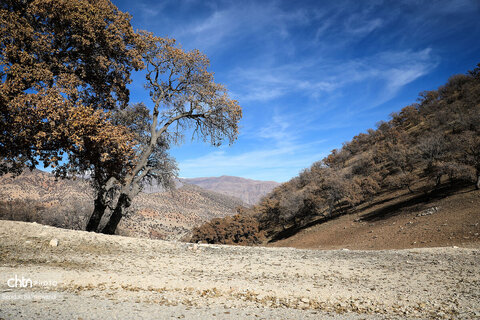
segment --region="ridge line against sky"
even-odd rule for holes
[[[187,138],[185,144],[172,148],[172,154],[178,161],[181,176],[189,178],[222,175],[239,176],[256,180],[287,181],[357,134],[375,126],[376,122],[388,119],[389,114],[415,102],[420,91],[438,89],[452,74],[465,73],[480,62],[480,2],[475,0],[404,1],[221,1],[181,0],[171,1],[141,0],[135,1],[113,0],[120,10],[131,13],[133,28],[144,29],[159,35],[176,38],[184,49],[199,49],[209,57],[216,81],[225,85],[244,110],[239,139],[234,145],[215,148],[201,142],[192,142]],[[136,73],[130,86],[132,103],[143,102],[150,104],[148,94],[143,88],[143,73]]]

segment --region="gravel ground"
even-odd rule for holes
[[[61,229],[30,223],[0,221],[0,319],[170,319],[174,318],[197,319],[396,319],[436,319],[440,318],[471,319],[480,318],[480,249],[467,248],[439,248],[374,251],[333,250],[327,251],[277,248],[201,245],[113,236]],[[58,239],[58,246],[50,245],[52,239]]]

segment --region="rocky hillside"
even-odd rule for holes
[[[21,175],[15,178],[9,174],[0,176],[0,219],[6,219],[33,222],[74,229],[82,229],[86,223],[87,214],[91,213],[93,209],[93,196],[92,191],[88,183],[82,179],[72,180],[58,180],[50,174],[39,170],[26,170]]]
[[[48,173],[37,170],[31,172],[27,170],[18,177],[14,178],[10,175],[0,176],[0,219],[32,221],[55,226],[74,229],[83,229],[86,223],[87,218],[93,209],[93,193],[88,183],[82,179],[72,180],[57,180]],[[210,191],[191,185],[184,185],[173,191],[166,191],[154,193],[143,193],[134,199],[129,215],[119,225],[119,234],[141,237],[169,239],[179,239],[195,226],[199,225],[214,218],[236,214],[236,207],[243,205],[240,200]]]
[[[260,199],[271,191],[280,184],[278,182],[270,181],[263,181],[247,179],[239,177],[227,176],[222,176],[220,177],[207,177],[197,178],[181,179],[182,182],[199,186],[202,188],[230,196],[240,198],[244,203],[252,205],[257,203]]]
[[[239,200],[192,185],[184,185],[175,190],[156,193],[143,193],[133,200],[132,213],[119,226],[118,234],[133,236],[139,236],[148,238],[171,239],[179,239],[186,234],[194,227],[215,218],[221,218],[232,215],[236,213],[236,208],[244,204]]]

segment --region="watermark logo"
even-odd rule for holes
[[[13,288],[24,288],[28,287],[32,288],[33,286],[33,281],[29,278],[25,278],[22,276],[20,280],[16,274],[14,277],[7,280],[7,283],[8,287]]]
[[[11,288],[25,288],[42,287],[46,288],[47,287],[56,287],[59,283],[55,280],[51,280],[39,278],[31,279],[33,278],[27,278],[22,275],[20,278],[16,273],[13,277],[9,278],[6,282],[8,287]]]
[[[0,300],[50,300],[58,298],[58,293],[55,292],[61,280],[59,274],[51,273],[40,273],[33,275],[11,274],[0,274]]]

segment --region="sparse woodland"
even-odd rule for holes
[[[326,220],[354,211],[357,206],[373,201],[376,196],[393,190],[404,189],[412,193],[426,195],[441,187],[457,185],[474,185],[478,190],[480,186],[480,65],[465,75],[456,75],[451,77],[448,82],[437,90],[421,93],[418,103],[410,105],[391,115],[391,119],[386,122],[379,122],[376,130],[371,129],[354,137],[350,142],[344,143],[342,148],[333,150],[326,158],[315,163],[296,177],[276,188],[257,205],[247,211],[246,224],[258,226],[259,238],[265,235],[267,239],[273,239],[288,228],[300,228],[315,220],[322,219]],[[192,240],[196,241],[203,240],[211,243],[213,239],[221,243],[256,243],[250,233],[241,239],[237,235],[242,233],[244,226],[232,224],[229,217],[223,221],[217,220],[194,230]],[[217,235],[232,234],[233,238],[225,239]]]

